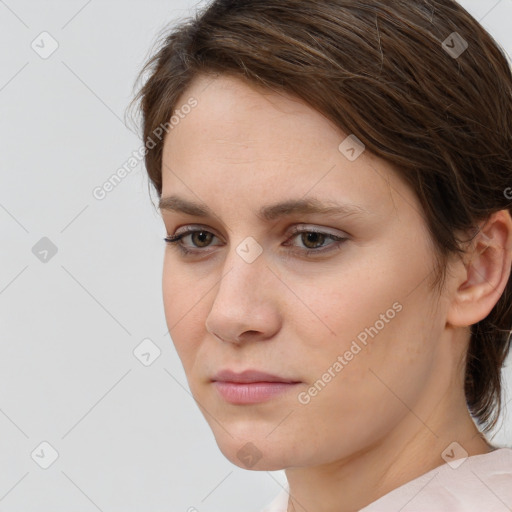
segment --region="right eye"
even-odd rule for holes
[[[177,247],[183,254],[198,254],[202,252],[201,247],[208,247],[209,243],[215,236],[210,232],[203,229],[190,229],[177,235],[169,236],[163,239],[165,242],[171,246]],[[190,237],[193,242],[193,246],[188,246],[182,243],[182,240],[187,237]],[[194,247],[199,250],[190,249],[187,247]]]

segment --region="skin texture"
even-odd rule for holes
[[[500,296],[509,277],[512,222],[507,212],[498,212],[486,226],[484,240],[476,239],[473,259],[452,261],[442,296],[430,287],[434,266],[433,248],[417,199],[386,162],[365,151],[353,162],[337,149],[346,136],[327,119],[301,101],[285,95],[255,88],[231,76],[199,76],[181,97],[178,106],[193,96],[199,104],[166,136],[163,158],[163,197],[173,194],[208,206],[216,215],[205,217],[161,210],[168,236],[182,232],[186,225],[215,235],[206,241],[190,235],[181,241],[189,249],[203,251],[199,256],[183,256],[175,245],[166,247],[163,272],[163,292],[166,320],[193,395],[210,426],[222,453],[233,463],[250,470],[286,470],[291,495],[288,510],[324,512],[358,510],[389,491],[444,463],[441,453],[455,440],[471,455],[486,453],[491,449],[470,418],[464,399],[462,359],[469,339],[469,326],[487,315]],[[250,367],[300,381],[293,389],[268,401],[249,406],[226,403],[209,380],[224,367],[239,372]],[[260,207],[280,201],[313,197],[357,205],[368,212],[343,218],[317,214],[295,214],[266,223],[255,216]],[[299,400],[351,346],[360,333],[383,317],[389,320],[357,352],[306,405]],[[252,236],[264,251],[250,264],[237,253],[238,245]],[[309,242],[306,236],[289,232],[295,226],[348,238],[338,246],[330,238]],[[236,453],[249,442],[251,451],[261,457],[249,468]],[[303,250],[317,246],[319,255],[305,256]]]

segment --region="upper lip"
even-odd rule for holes
[[[215,374],[211,381],[237,382],[240,383],[263,382],[276,382],[295,383],[300,381],[298,381],[274,375],[264,372],[250,369],[237,373],[228,369],[224,369]]]

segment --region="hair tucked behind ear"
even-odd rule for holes
[[[482,26],[455,1],[398,0],[217,0],[194,17],[170,29],[138,77],[149,71],[149,76],[135,98],[141,104],[144,140],[149,140],[157,127],[168,121],[180,97],[195,76],[201,73],[231,73],[262,86],[296,95],[330,119],[346,133],[355,134],[370,151],[392,163],[399,175],[418,195],[438,257],[437,286],[444,282],[447,256],[464,251],[456,232],[472,233],[479,223],[497,211],[511,208],[512,188],[512,78],[510,66],[502,50]],[[465,373],[465,392],[469,409],[485,432],[494,427],[501,408],[501,369],[511,345],[512,311],[512,283],[510,279],[504,292],[489,316],[472,326]],[[162,191],[162,139],[144,157],[151,182],[160,196]]]

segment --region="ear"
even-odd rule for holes
[[[512,261],[512,219],[508,210],[502,210],[493,214],[480,226],[480,230],[472,242],[462,261],[458,262],[458,268],[454,275],[456,277],[455,290],[447,317],[447,322],[454,326],[470,326],[487,317],[500,298],[510,277]]]

